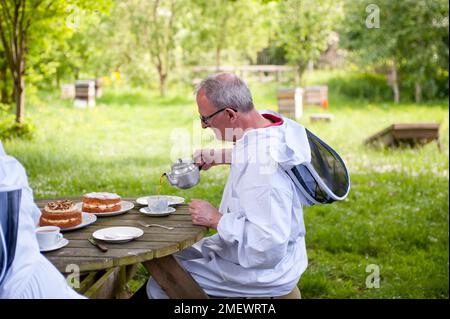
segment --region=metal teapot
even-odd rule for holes
[[[171,165],[171,171],[165,174],[168,180],[171,185],[181,189],[187,189],[192,187],[198,184],[200,180],[200,175],[198,166],[194,162],[193,160],[184,160],[180,159],[175,163]]]

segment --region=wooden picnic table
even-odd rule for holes
[[[63,273],[70,276],[78,266],[81,275],[79,287],[75,290],[91,298],[130,298],[126,291],[126,284],[134,275],[140,262],[158,283],[170,298],[207,298],[207,296],[188,272],[187,273],[172,254],[190,246],[204,237],[208,231],[208,227],[193,225],[187,204],[175,205],[176,212],[164,217],[153,217],[142,214],[138,211],[141,206],[135,202],[135,198],[124,198],[123,200],[132,201],[135,206],[132,210],[120,215],[109,217],[98,217],[96,222],[84,228],[72,231],[64,232],[64,237],[69,240],[69,244],[63,248],[43,254]],[[103,252],[88,241],[94,231],[103,228],[113,226],[130,226],[139,227],[144,231],[144,235],[130,242],[118,244],[101,243],[108,247],[108,252]],[[144,227],[138,223],[141,221],[149,224],[154,223],[166,226],[173,226],[174,230],[169,230],[158,227]],[[40,200],[35,203],[42,209],[49,200]],[[76,202],[82,200],[78,198],[69,198]]]

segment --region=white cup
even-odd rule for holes
[[[49,248],[55,245],[63,236],[60,232],[60,228],[56,226],[41,226],[43,227],[38,227],[36,230],[36,235],[39,245],[40,249],[44,249]]]
[[[157,213],[163,213],[168,211],[169,201],[167,197],[165,196],[158,196],[154,197],[149,197],[147,198],[148,202],[148,208],[150,212]]]

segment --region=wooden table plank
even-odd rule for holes
[[[159,234],[145,234],[137,240],[132,243],[128,243],[128,246],[123,246],[127,244],[120,244],[124,247],[149,248],[148,243],[154,243],[161,242],[166,245],[170,243],[181,245],[179,249],[183,249],[188,243],[195,243],[198,239],[193,237],[188,239],[182,234],[174,234],[166,235],[163,237]],[[74,234],[70,239],[69,243],[66,247],[88,247],[93,245],[86,240],[82,234]],[[117,244],[101,243],[105,246],[110,248],[113,247],[113,248],[117,246]]]
[[[129,220],[123,219],[98,219],[96,223],[92,224],[89,228],[95,229],[95,227],[99,228],[103,228],[106,226],[131,226],[135,227],[144,228],[139,222],[142,222],[148,224],[159,224],[165,226],[170,226],[178,228],[178,230],[182,230],[184,228],[194,229],[200,231],[204,229],[204,227],[200,226],[193,225],[191,221],[189,225],[186,221],[167,220],[155,219],[145,219],[145,216],[144,219]],[[83,229],[79,229],[81,230],[76,231],[83,231]],[[156,227],[152,229],[155,230]],[[157,229],[161,230],[160,228]]]
[[[106,252],[102,252],[95,247],[91,246],[92,247],[80,248],[72,248],[68,247],[49,253],[45,254],[47,258],[51,259],[53,257],[99,257],[122,258],[126,258],[129,256],[137,256],[140,254],[149,254],[153,255],[153,251],[149,248],[116,248],[110,249]]]
[[[61,256],[63,257],[52,257],[49,259],[56,268],[62,273],[70,273],[73,271],[70,265],[77,265],[80,272],[96,271],[106,269],[113,267],[113,261],[111,258],[103,257],[91,257],[93,256],[85,257],[67,257]]]

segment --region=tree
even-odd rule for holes
[[[370,0],[356,2],[349,0],[345,4],[346,23],[343,29],[343,43],[348,49],[353,50],[359,54],[361,65],[367,67],[368,65],[383,66],[388,69],[388,82],[392,88],[395,102],[399,104],[401,83],[412,83],[415,88],[415,96],[417,102],[422,100],[422,86],[425,81],[433,78],[432,74],[441,69],[443,73],[447,73],[448,80],[448,2],[440,0],[426,1],[405,0],[401,1],[379,0],[375,6]],[[372,17],[376,17],[376,21],[372,21]]]
[[[284,48],[288,61],[297,66],[298,77],[300,81],[309,61],[316,61],[327,48],[329,37],[342,16],[342,9],[340,3],[330,0],[288,0],[279,3],[279,11],[280,11],[278,41],[280,46]]]
[[[414,92],[414,98],[417,103],[421,102],[423,98],[423,87],[425,86],[428,91],[433,91],[433,87],[440,73],[446,73],[448,78],[449,45],[448,40],[449,36],[448,21],[449,7],[447,1],[437,0],[432,1],[416,1],[407,3],[408,6],[400,8],[404,19],[408,19],[410,21],[403,29],[398,38],[398,46],[403,55],[403,64],[400,71],[403,75],[404,81]]]
[[[182,1],[172,0],[150,0],[146,1],[134,0],[129,0],[123,3],[124,13],[128,15],[131,22],[131,32],[133,37],[136,50],[142,50],[149,54],[151,62],[157,71],[159,78],[159,85],[160,95],[164,96],[166,92],[167,79],[172,68],[174,49],[176,45],[175,40],[175,36],[179,29],[181,24],[183,5]]]
[[[123,48],[123,44],[127,43],[126,38],[123,33],[129,34],[128,28],[121,23],[122,17],[116,13],[116,6],[110,7],[105,6],[103,11],[88,15],[83,15],[83,20],[72,34],[63,41],[56,41],[56,48],[47,54],[49,60],[57,61],[57,65],[55,76],[58,84],[60,78],[69,75],[71,79],[90,78],[97,78],[110,72],[118,69],[123,60],[120,56],[126,52],[127,47]]]
[[[42,2],[37,2],[32,5],[27,5],[26,0],[20,0],[12,2],[8,2],[5,0],[1,0],[0,27],[0,36],[3,46],[7,63],[12,75],[14,83],[14,97],[16,104],[16,122],[21,126],[24,118],[24,88],[25,84],[24,80],[25,70],[25,54],[27,37],[29,29],[31,25],[31,18],[25,13],[28,11],[35,11]]]
[[[74,0],[70,1],[58,0],[0,0],[0,38],[5,54],[7,64],[10,71],[13,82],[14,99],[16,107],[16,121],[21,128],[24,120],[25,104],[25,78],[27,66],[27,58],[35,41],[40,39],[37,35],[57,33],[64,29],[65,21],[70,14],[73,7],[76,6],[90,10],[96,10],[104,2],[91,0]]]
[[[187,45],[185,40],[183,47],[196,50],[196,54],[204,52],[209,53],[213,51],[216,69],[219,69],[222,63],[224,52],[235,53],[239,56],[255,61],[257,52],[267,46],[275,20],[276,14],[274,10],[276,7],[274,3],[263,3],[259,1],[239,0],[228,1],[226,0],[193,0],[191,4],[191,19],[187,19],[186,23],[190,32],[188,39],[191,43]]]

